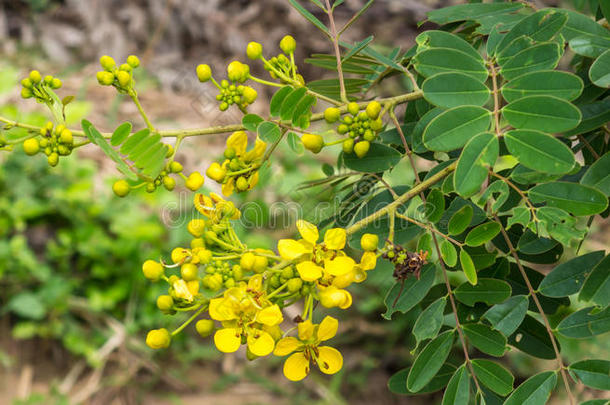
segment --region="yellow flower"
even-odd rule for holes
[[[235,220],[240,218],[241,213],[232,202],[226,200],[217,194],[212,192],[209,196],[199,193],[195,194],[194,199],[194,205],[197,210],[204,215],[217,221],[226,216],[230,219]]]
[[[242,338],[244,339],[250,352],[257,356],[266,356],[274,350],[275,340],[272,334],[273,330],[269,329],[277,326],[284,320],[279,306],[268,301],[265,297],[262,284],[262,275],[254,275],[247,284],[241,282],[239,286],[228,289],[221,298],[211,299],[209,306],[209,312],[212,319],[222,322],[223,327],[214,334],[214,342],[219,351],[226,353],[236,352],[242,344]]]
[[[281,257],[286,260],[302,260],[296,266],[298,273],[302,280],[310,282],[315,281],[326,275],[329,276],[341,276],[352,271],[356,263],[354,260],[346,256],[342,251],[345,246],[347,236],[345,230],[340,228],[335,228],[327,230],[324,236],[323,243],[318,244],[319,232],[315,225],[303,220],[297,220],[296,225],[302,239],[298,240],[288,239],[281,239],[278,243],[278,250]]]
[[[339,288],[334,285],[327,286],[329,287],[319,289],[319,298],[320,302],[324,307],[329,308],[338,307],[342,309],[346,309],[350,307],[352,303],[352,297],[350,293],[345,289]]]
[[[298,338],[292,337],[285,337],[278,342],[273,353],[277,356],[285,356],[292,353],[285,361],[283,370],[285,377],[292,381],[300,381],[309,374],[311,361],[317,365],[322,372],[328,374],[335,374],[342,368],[343,362],[343,357],[339,351],[329,346],[319,346],[321,342],[328,340],[336,335],[338,327],[338,321],[330,316],[326,316],[319,325],[313,325],[309,319],[298,324]]]
[[[226,159],[221,165],[217,163],[213,163],[207,171],[209,177],[214,178],[219,182],[222,182],[221,190],[224,196],[228,196],[232,194],[236,187],[236,180],[241,177],[245,178],[245,183],[240,183],[239,191],[251,190],[258,182],[259,177],[257,164],[264,155],[267,145],[265,142],[257,138],[254,147],[247,152],[248,138],[246,131],[237,131],[230,135],[226,142],[226,149],[231,151],[232,159],[236,160],[242,165],[240,169],[231,169],[231,159]]]

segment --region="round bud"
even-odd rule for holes
[[[113,70],[116,66],[116,64],[115,60],[111,57],[107,55],[105,55],[100,58],[100,64],[105,70],[109,71]]]
[[[292,293],[296,293],[299,292],[303,285],[303,281],[299,278],[293,278],[288,281],[287,286],[288,291]]]
[[[187,228],[188,232],[192,235],[197,238],[201,237],[205,231],[206,221],[202,219],[193,219],[187,224]]]
[[[206,171],[206,175],[210,178],[220,183],[223,181],[226,174],[226,169],[225,169],[218,163],[217,162],[213,162],[208,168]]]
[[[50,166],[54,167],[58,164],[59,158],[59,157],[58,153],[54,152],[52,152],[48,157],[48,162]]]
[[[206,82],[210,80],[212,76],[212,72],[210,66],[206,64],[201,64],[197,66],[196,71],[197,76],[200,82]]]
[[[305,148],[316,154],[320,152],[324,146],[324,141],[322,135],[312,134],[304,134],[301,138],[303,144]]]
[[[60,79],[58,78],[53,78],[50,84],[51,88],[54,89],[58,89],[62,87],[62,83]]]
[[[354,151],[358,157],[359,158],[366,156],[370,147],[370,142],[366,141],[360,141],[354,145]]]
[[[165,176],[164,178],[163,176],[163,184],[165,188],[169,191],[172,191],[175,187],[176,183],[175,179],[169,176]]]
[[[254,267],[255,263],[256,257],[252,252],[248,252],[244,254],[243,254],[240,260],[240,265],[243,270],[248,271],[252,271]]]
[[[186,281],[192,281],[197,279],[198,275],[198,269],[196,265],[191,263],[186,263],[181,266],[181,277]]]
[[[372,130],[377,131],[381,130],[383,126],[383,122],[382,122],[381,118],[377,118],[377,119],[371,122],[370,127]]]
[[[42,81],[42,77],[39,71],[35,70],[32,70],[29,74],[29,78],[32,83],[36,84],[41,82]]]
[[[337,121],[340,117],[341,114],[339,109],[334,107],[328,107],[324,112],[324,116],[325,120],[329,123],[333,123]]]
[[[146,339],[146,344],[152,349],[158,349],[165,348],[169,347],[171,340],[171,336],[167,329],[163,328],[159,329],[155,329],[148,332]]]
[[[243,91],[243,99],[249,104],[253,103],[256,100],[257,96],[257,91],[251,87],[247,86],[246,86]]]
[[[23,144],[23,148],[26,154],[31,156],[36,154],[40,151],[40,146],[39,141],[35,138],[31,138],[26,140],[25,140]]]
[[[66,128],[62,130],[60,134],[60,142],[65,144],[70,145],[73,143],[73,137],[72,132],[68,129]]]
[[[349,128],[346,124],[340,124],[337,128],[337,132],[340,134],[344,134],[348,132]]]
[[[118,81],[120,85],[120,86],[125,88],[129,86],[131,83],[131,74],[125,71],[118,71],[116,75]]]
[[[286,280],[288,280],[294,277],[294,272],[292,268],[293,267],[288,266],[281,270],[280,277]]]
[[[165,147],[166,145],[168,149],[166,154],[165,157],[168,158],[172,156],[174,152],[174,150],[173,146],[169,144],[165,144]]]
[[[129,55],[126,60],[127,64],[131,67],[133,68],[137,68],[140,64],[140,62],[139,58],[135,55]]]
[[[174,173],[178,173],[182,172],[183,168],[183,167],[180,163],[176,161],[172,161],[169,166],[170,172]]]
[[[182,263],[188,256],[189,258],[189,251],[186,249],[179,247],[177,247],[172,250],[171,254],[171,258],[173,263]]]
[[[343,142],[342,146],[343,148],[343,152],[348,154],[353,152],[354,148],[354,140],[352,139],[347,139]]]
[[[224,152],[224,154],[223,154],[226,159],[232,159],[236,156],[236,152],[234,148],[230,147],[227,147]]]
[[[211,251],[206,249],[202,249],[197,253],[197,257],[199,258],[200,263],[205,264],[209,263],[212,257],[212,253]]]
[[[196,329],[200,336],[204,338],[210,336],[213,332],[215,328],[215,324],[213,320],[209,319],[202,319],[198,321],[197,320],[196,326],[195,324]]]
[[[282,51],[286,54],[290,54],[294,52],[296,48],[296,43],[295,39],[291,36],[289,35],[285,35],[281,40],[279,46]]]
[[[153,193],[156,189],[156,185],[152,182],[149,182],[146,187],[146,191],[149,193]]]
[[[205,248],[205,242],[202,238],[198,237],[197,237],[193,239],[192,238],[190,245],[191,245],[191,249],[195,249],[200,248],[198,249]]]
[[[262,51],[263,49],[261,44],[257,42],[249,42],[247,46],[246,53],[249,59],[255,60],[259,59],[262,55]]]
[[[44,84],[48,85],[52,85],[51,84],[53,80],[53,76],[51,75],[46,75],[43,80]]]
[[[366,251],[374,251],[376,250],[378,245],[379,239],[378,235],[375,234],[365,233],[361,238],[360,244],[362,249]]]
[[[369,141],[369,142],[374,140],[376,138],[376,134],[372,131],[369,129],[368,129],[364,131],[363,136],[364,140]]]
[[[163,312],[168,312],[172,310],[174,302],[171,296],[167,295],[160,295],[157,299],[156,304],[159,310]]]
[[[235,81],[242,82],[246,79],[243,78],[247,66],[238,61],[232,61],[227,67],[228,79],[235,82]],[[248,70],[249,72],[249,67]]]
[[[245,191],[250,187],[246,178],[242,176],[241,176],[237,178],[235,185],[238,191]]]
[[[142,266],[142,271],[145,277],[149,280],[155,282],[159,280],[164,273],[164,268],[162,264],[153,260],[146,260]]]
[[[185,183],[186,187],[192,191],[197,191],[204,183],[204,179],[202,175],[198,172],[192,172],[188,177]]]
[[[372,101],[367,105],[366,109],[366,113],[370,119],[371,118],[373,120],[377,119],[381,110],[381,104],[377,101]]]
[[[105,71],[98,71],[96,75],[97,81],[98,79],[99,84],[108,86],[113,84],[115,77],[113,73]]]
[[[130,190],[130,186],[126,180],[118,180],[113,184],[112,189],[115,194],[119,197],[124,197],[129,194]]]
[[[31,98],[33,95],[32,91],[28,88],[23,87],[21,91],[21,97],[25,99]]]
[[[32,81],[28,78],[23,78],[25,79],[22,79],[21,83],[23,87],[30,89],[33,85]]]
[[[355,116],[358,114],[359,110],[360,109],[358,104],[355,102],[349,102],[347,108],[349,113]]]
[[[255,259],[253,267],[253,271],[257,273],[261,273],[265,271],[267,269],[268,265],[268,260],[266,257],[260,256],[255,256]]]

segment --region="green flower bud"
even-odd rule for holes
[[[42,77],[39,71],[35,70],[32,70],[29,74],[29,78],[32,83],[36,84],[41,82],[42,81]]]
[[[163,184],[165,188],[169,191],[172,191],[175,187],[176,183],[174,178],[168,176],[164,176],[166,177],[163,177]]]
[[[180,163],[176,161],[172,161],[169,168],[172,173],[178,173],[182,172],[183,168],[183,167]]]
[[[348,154],[353,152],[354,148],[354,140],[352,139],[347,139],[343,142],[342,147],[343,145],[343,152]]]
[[[128,182],[125,180],[118,180],[113,184],[112,189],[115,194],[119,197],[124,197],[129,194],[130,190],[130,186]]]
[[[347,107],[349,113],[355,116],[357,115],[359,111],[359,107],[357,103],[355,102],[350,102]]]

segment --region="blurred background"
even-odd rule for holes
[[[51,170],[42,156],[27,157],[20,149],[13,153],[0,153],[0,404],[271,404],[440,404],[441,394],[413,397],[394,395],[387,388],[388,377],[411,362],[414,343],[408,327],[419,314],[414,310],[389,322],[382,320],[383,298],[392,282],[391,269],[383,265],[370,274],[367,282],[352,289],[355,304],[341,315],[341,333],[333,342],[344,354],[345,368],[332,378],[314,373],[302,384],[289,383],[281,374],[282,359],[272,358],[248,362],[243,353],[221,357],[209,339],[201,340],[190,327],[165,351],[153,352],[144,345],[144,335],[150,328],[179,326],[179,319],[164,317],[154,305],[164,286],[152,285],[141,276],[141,263],[148,258],[167,257],[172,248],[188,241],[185,226],[191,212],[191,193],[180,189],[174,192],[133,193],[126,199],[115,198],[109,188],[118,175],[113,163],[94,147],[86,147]],[[0,5],[0,116],[40,125],[50,119],[42,106],[20,99],[18,81],[33,69],[62,78],[64,85],[58,94],[77,96],[67,110],[68,125],[76,127],[85,116],[102,130],[110,130],[126,119],[143,126],[134,104],[111,88],[97,85],[98,58],[105,53],[123,61],[129,54],[138,54],[143,64],[136,77],[141,102],[158,129],[192,128],[240,122],[240,113],[219,113],[211,85],[198,83],[194,72],[197,64],[206,62],[221,77],[231,59],[245,60],[245,46],[252,40],[262,43],[267,52],[276,52],[278,42],[286,33],[296,37],[298,66],[306,81],[324,77],[328,72],[302,62],[311,53],[330,53],[329,43],[284,0],[1,0]],[[280,204],[325,202],[329,195],[322,189],[299,190],[301,182],[323,177],[319,159],[333,165],[335,154],[295,156],[287,147],[274,154],[273,173],[263,173],[261,184],[245,197],[235,197],[237,204],[249,204],[257,230],[242,228],[239,234],[250,247],[272,246],[278,238],[293,234],[286,212],[274,209]],[[431,0],[378,0],[344,37],[349,42],[375,34],[375,44],[409,48],[426,11],[461,1]],[[203,171],[224,150],[224,136],[191,138],[180,150],[178,157],[188,171]],[[610,358],[610,342],[602,337],[597,344],[562,340],[567,362],[590,353],[598,358]],[[519,382],[534,369],[552,368],[553,364],[515,353],[507,356]],[[335,13],[341,25],[366,3],[362,0],[348,0]],[[598,229],[583,250],[604,249],[609,241],[607,229]],[[264,114],[271,94],[259,86],[259,98],[250,111]],[[399,93],[401,83],[389,82],[388,93]],[[586,8],[586,0],[563,4]],[[252,70],[264,76],[261,66],[252,65]],[[209,181],[206,189],[218,191]]]

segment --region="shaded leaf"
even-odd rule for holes
[[[539,131],[531,130],[512,130],[505,133],[505,143],[510,153],[525,167],[541,172],[552,174],[562,174],[570,172],[575,164],[575,158],[570,148],[563,143],[552,136]]]
[[[470,397],[470,377],[465,365],[461,365],[455,372],[448,384],[443,396],[442,405],[468,405]]]
[[[464,333],[468,339],[469,342],[482,352],[497,357],[502,357],[505,351],[507,340],[505,336],[501,333],[484,324],[478,323],[473,323],[471,324],[464,324],[462,328]]]
[[[455,332],[453,330],[449,330],[438,336],[426,345],[416,358],[407,377],[407,389],[413,392],[419,392],[425,385],[429,383],[439,370],[447,358],[452,346]]]
[[[480,382],[496,393],[502,396],[508,395],[513,389],[514,378],[510,372],[510,371],[494,361],[483,359],[472,359],[472,365],[477,378]]]
[[[488,176],[488,168],[493,166],[499,154],[499,145],[497,137],[493,134],[488,132],[483,132],[470,139],[466,144],[460,156],[453,179],[455,190],[463,197],[470,197],[479,191],[483,183]]]
[[[550,207],[556,207],[564,210],[576,216],[581,216],[592,215],[603,212],[608,207],[608,199],[604,194],[594,188],[576,183],[564,182],[552,182],[538,185],[528,191],[528,196],[533,203],[545,203]]]
[[[561,321],[557,327],[557,331],[561,334],[567,337],[580,339],[585,338],[590,338],[610,331],[610,306],[598,312],[595,307],[588,307],[580,310],[568,316]]]
[[[397,164],[401,158],[401,154],[395,149],[381,143],[371,142],[369,150],[365,157],[360,158],[354,153],[342,154],[344,163],[347,168],[361,172],[374,173],[382,172],[389,169]]]
[[[551,133],[564,132],[574,128],[579,124],[581,117],[580,110],[570,103],[560,98],[549,96],[527,96],[512,102],[502,108],[502,115],[508,122],[512,126],[519,129],[531,129]]]
[[[544,404],[547,402],[552,391],[555,388],[557,380],[557,373],[554,371],[545,371],[537,374],[529,378],[517,387],[503,405],[533,405]]]
[[[546,95],[556,97],[570,101],[576,99],[582,92],[584,85],[581,78],[571,73],[553,70],[543,70],[534,72],[527,73],[512,80],[503,86],[501,90],[503,96],[508,103],[512,102],[524,97],[536,95]]]
[[[480,302],[490,305],[501,303],[511,295],[511,287],[506,281],[489,278],[480,278],[476,286],[469,283],[463,283],[455,289],[455,296],[457,300],[469,306],[474,306],[475,303]]]
[[[507,336],[511,335],[519,326],[525,317],[528,307],[528,298],[524,295],[517,295],[507,299],[506,301],[493,306],[483,314],[483,317],[489,321],[495,329]]]
[[[580,301],[591,301],[602,307],[607,307],[610,303],[610,255],[607,255],[604,259],[599,262],[591,271],[584,284],[581,290],[579,297]]]
[[[601,390],[610,390],[610,361],[606,360],[583,360],[572,364],[567,368],[571,374],[581,380],[584,385]]]
[[[422,269],[419,281],[414,277],[410,277],[404,281],[404,285],[401,295],[396,302],[396,296],[397,298],[401,290],[401,286],[402,282],[395,282],[388,292],[384,300],[387,310],[382,316],[386,319],[391,319],[392,315],[397,311],[405,313],[419,303],[426,295],[432,286],[434,281],[436,270],[436,266],[432,264],[427,264]],[[394,305],[395,300],[397,305]]]
[[[552,297],[561,297],[570,295],[579,291],[583,284],[585,279],[593,267],[604,257],[604,251],[596,251],[576,257],[555,267],[541,282],[538,289],[542,294]]]

